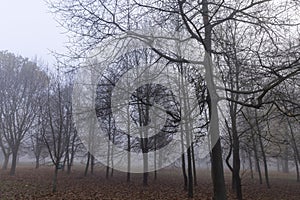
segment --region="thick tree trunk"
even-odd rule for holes
[[[209,132],[211,137],[212,149],[212,161],[211,159],[212,176],[214,191],[214,195],[213,200],[223,200],[227,199],[226,193],[223,164],[221,143],[219,137],[220,136],[219,129],[219,120],[217,104],[219,99],[217,94],[214,79],[214,75],[211,55],[212,35],[212,28],[210,23],[209,14],[209,8],[207,0],[203,0],[202,3],[203,15],[202,13],[205,30],[204,46],[206,51],[205,54],[204,66],[205,70],[205,76],[209,94],[208,97],[209,97],[208,101],[209,105],[210,127]]]
[[[226,195],[226,191],[225,184],[223,166],[222,159],[221,154],[222,156],[221,144],[220,139],[219,139],[214,147],[213,146],[212,153],[212,176],[214,188],[214,200],[225,200],[227,199]]]
[[[18,150],[14,150],[12,153],[12,160],[10,172],[10,175],[13,176],[15,175],[17,162]]]

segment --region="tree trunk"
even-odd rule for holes
[[[230,111],[232,127],[233,151],[233,155],[232,180],[232,185],[233,189],[236,193],[236,196],[238,200],[242,200],[241,177],[240,179],[240,164],[239,143],[239,139],[236,124],[236,104],[232,105],[231,106]]]
[[[294,133],[293,128],[289,120],[287,119],[290,130],[291,135],[291,139],[293,147],[295,157],[296,161],[298,160],[298,162],[297,164],[296,162],[296,167],[298,166],[299,168],[299,165],[298,164],[299,162],[300,165],[300,156],[298,147],[296,141]]]
[[[188,196],[189,198],[193,198],[193,180],[192,165],[191,150],[190,146],[187,150],[187,154],[188,166]]]
[[[261,172],[259,159],[256,145],[256,141],[255,141],[256,139],[254,134],[252,131],[252,141],[254,153],[255,159],[256,172],[257,170],[259,177],[259,181],[261,185],[262,183],[262,176]]]
[[[296,169],[297,178],[297,182],[300,182],[299,168],[297,157],[296,154],[294,157]]]
[[[280,172],[280,157],[277,157],[277,172]]]
[[[14,150],[12,153],[12,160],[10,172],[10,175],[13,176],[15,175],[16,168],[17,162],[18,150]]]
[[[193,170],[194,184],[196,186],[197,186],[197,182],[196,169],[195,157],[194,150],[194,144],[193,142],[191,146],[192,150],[192,158]]]
[[[209,92],[208,97],[209,110],[210,122],[210,126],[209,133],[211,137],[212,149],[212,161],[211,159],[212,176],[214,191],[214,195],[213,200],[223,200],[227,199],[226,192],[224,174],[223,167],[222,152],[221,143],[219,137],[220,136],[219,129],[219,120],[217,104],[219,99],[217,94],[214,79],[214,75],[211,55],[212,47],[211,49],[212,41],[212,29],[209,18],[209,9],[207,0],[202,0],[203,15],[202,13],[205,30],[204,46],[206,51],[205,54],[204,66],[205,70],[205,75],[208,91]]]
[[[261,148],[263,160],[264,166],[265,176],[267,187],[270,188],[269,177],[268,173],[268,169],[266,157],[263,145],[261,136],[259,134],[259,140]]]
[[[155,136],[154,141],[154,180],[157,180],[157,149],[155,148],[157,148],[156,144],[157,146],[156,142],[157,144],[156,138]]]
[[[184,145],[183,132],[181,132],[181,142],[182,154],[181,158],[182,162],[182,170],[184,181],[184,190],[187,191],[187,178],[186,169],[185,160]]]
[[[148,186],[148,155],[147,153],[143,153],[143,164],[144,168],[143,179],[143,186]],[[146,140],[147,140],[147,138],[143,138]]]
[[[58,171],[58,167],[59,166],[55,165],[54,175],[53,176],[53,180],[52,191],[53,193],[57,191],[57,181]]]
[[[182,169],[184,181],[184,190],[187,191],[187,176],[186,172],[185,159],[184,152],[181,157],[182,159]]]
[[[88,152],[86,165],[85,169],[84,176],[87,176],[88,170],[89,169],[90,157],[90,155],[91,157],[90,152]]]
[[[212,176],[214,188],[214,200],[225,200],[227,199],[226,194],[225,182],[224,177],[223,165],[222,161],[222,157],[219,156],[223,154],[222,153],[220,139],[219,139],[214,147],[213,146],[212,153]]]
[[[40,160],[38,156],[36,159],[36,163],[35,168],[38,169],[40,165],[40,161],[39,163]]]
[[[258,137],[259,143],[261,150],[264,166],[265,176],[267,187],[270,188],[269,178],[268,173],[268,168],[267,163],[266,156],[263,144],[262,139],[260,128],[258,123],[257,110],[255,110],[255,115],[257,130]]]
[[[95,162],[95,158],[92,154],[90,155],[91,159],[90,158],[91,166],[91,172],[90,170],[91,174],[94,174],[94,168]]]
[[[7,170],[8,165],[10,156],[10,154],[5,154],[4,156],[4,160],[2,168],[2,170]]]
[[[249,165],[250,169],[251,179],[254,179],[253,168],[252,160],[251,156],[251,152],[248,148],[248,153]]]
[[[130,138],[130,134],[129,136],[130,129],[128,128],[127,143],[127,149],[128,147],[127,151],[128,149],[127,156],[127,182],[130,182],[130,178],[131,162],[131,157],[130,153],[131,149]],[[129,125],[128,126],[129,128]]]
[[[282,161],[283,167],[283,172],[285,173],[289,173],[289,165],[288,161],[289,163],[288,155],[289,157],[288,145],[285,146],[284,154],[284,158],[282,159],[283,163]]]

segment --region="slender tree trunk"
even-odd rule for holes
[[[94,171],[95,159],[94,155],[91,154],[90,157],[91,167],[90,171],[91,169],[90,173],[91,171],[91,174],[94,174]]]
[[[184,181],[184,190],[187,191],[187,176],[186,172],[185,159],[184,153],[183,152],[181,159],[182,157],[182,169]]]
[[[106,179],[110,178],[109,177],[109,171],[110,167],[109,167],[110,153],[110,143],[109,145],[110,141],[109,139],[108,144],[108,148],[107,159],[106,174]]]
[[[143,165],[144,169],[143,178],[143,186],[148,186],[148,155],[145,151],[143,154]],[[147,141],[147,138],[145,138],[143,139]],[[146,144],[145,145],[148,143],[146,142],[145,142]]]
[[[267,187],[270,188],[269,178],[268,173],[268,168],[267,163],[266,156],[264,148],[262,139],[261,134],[260,128],[258,123],[257,110],[255,110],[255,115],[257,130],[258,137],[259,143],[261,150],[264,166],[265,176]]]
[[[110,161],[110,157],[111,151],[110,153],[111,147],[110,143],[111,141],[111,117],[110,115],[108,120],[109,125],[108,130],[108,134],[109,140],[107,142],[107,159],[106,174],[106,179],[110,178],[109,177]]]
[[[260,135],[259,136],[259,140],[261,148],[263,160],[264,166],[265,176],[267,187],[270,188],[269,177],[268,173],[268,169],[266,157],[263,145],[262,139]]]
[[[157,151],[156,146],[157,145],[156,142],[157,144],[156,138],[155,136],[154,141],[154,180],[157,180],[157,152],[156,149]]]
[[[256,169],[258,173],[259,177],[259,181],[261,185],[262,183],[262,176],[261,172],[259,159],[256,145],[256,141],[255,141],[256,139],[254,134],[252,131],[252,141],[254,153],[255,159]]]
[[[4,161],[2,166],[2,170],[7,170],[8,165],[10,156],[10,154],[4,154]]]
[[[87,176],[88,171],[89,167],[90,159],[91,155],[90,152],[88,152],[86,165],[85,169],[84,176]]]
[[[181,126],[181,143],[182,153],[181,157],[182,163],[182,170],[184,181],[184,190],[187,191],[187,176],[186,171],[185,158],[184,147],[185,149],[183,135],[182,124]]]
[[[191,146],[192,150],[192,158],[193,170],[194,184],[196,186],[197,186],[197,182],[196,167],[195,159],[194,148],[194,144],[193,142]]]
[[[251,179],[254,179],[253,167],[251,155],[251,152],[248,148],[248,153],[249,165],[250,169]]]
[[[233,179],[232,185],[235,192],[238,200],[242,200],[242,191],[241,187],[240,170],[240,162],[239,145],[239,141],[236,124],[236,115],[235,108],[232,108],[231,111],[232,132],[233,144],[233,166],[232,181]]]
[[[188,196],[189,198],[193,198],[193,180],[192,165],[191,150],[190,146],[187,150],[187,154],[188,166]]]
[[[291,136],[291,141],[293,146],[296,162],[298,159],[298,163],[297,164],[299,163],[300,165],[300,156],[298,146],[296,142],[296,141],[293,128],[289,120],[290,119],[287,119],[290,130]]]
[[[127,156],[127,182],[130,182],[130,178],[131,164],[131,155],[130,153],[131,149],[130,134],[129,136],[130,130],[130,117],[128,114],[127,118],[128,116],[128,125],[127,123],[128,128],[127,143],[127,151],[128,149]],[[128,113],[130,112],[128,111],[127,111]]]
[[[281,158],[277,157],[277,172],[280,172],[280,159]]]
[[[114,169],[114,161],[113,163],[114,159],[113,160],[114,152],[114,145],[112,145],[111,150],[111,172],[110,176],[113,177]],[[113,138],[112,139],[114,144],[115,137],[115,134],[113,134]]]
[[[294,158],[296,169],[297,178],[297,182],[300,182],[299,168],[298,161],[296,156],[295,154]]]
[[[72,147],[72,151],[70,159],[67,166],[67,174],[70,174],[71,172],[71,170],[73,165],[74,157],[74,153],[75,153],[73,148]]]

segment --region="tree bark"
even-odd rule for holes
[[[12,156],[12,160],[10,172],[10,175],[13,176],[15,175],[17,162],[18,151],[16,148],[14,151],[13,149]]]

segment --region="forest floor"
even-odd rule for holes
[[[166,169],[158,171],[157,176],[157,180],[154,180],[154,174],[149,172],[149,186],[146,187],[142,186],[142,174],[132,174],[130,183],[126,183],[126,173],[114,171],[113,177],[105,178],[105,172],[104,168],[97,167],[93,173],[85,177],[83,175],[84,167],[76,167],[69,176],[65,171],[60,171],[58,177],[58,190],[55,194],[51,192],[52,184],[53,167],[45,166],[35,169],[31,166],[21,166],[17,168],[16,176],[10,176],[8,171],[4,171],[0,172],[0,199],[67,199],[92,199],[115,200],[137,200],[142,199],[146,200],[175,199],[182,200],[187,199],[187,192],[183,190],[183,180],[180,169]],[[266,188],[265,184],[260,185],[257,179],[251,179],[248,173],[244,173],[242,177],[243,179],[243,187],[244,199],[267,200],[300,200],[300,183],[295,182],[295,174],[290,174],[270,173],[271,190]],[[193,199],[202,200],[212,199],[212,184],[209,171],[198,170],[198,186],[195,186]],[[226,182],[228,190],[228,199],[235,199],[230,187],[230,173],[226,172]]]

